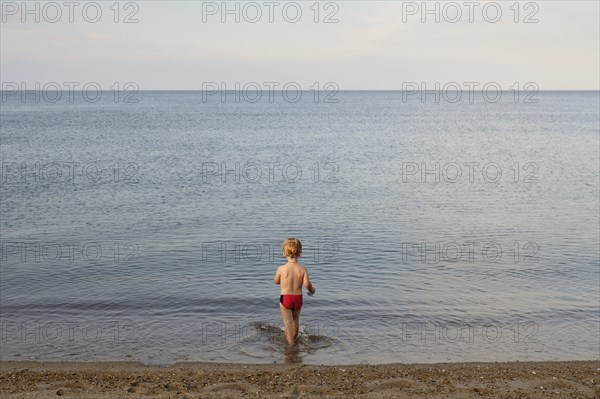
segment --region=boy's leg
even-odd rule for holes
[[[292,310],[286,308],[280,304],[281,313],[285,329],[285,333],[287,341],[290,345],[294,343],[294,332],[293,317]]]
[[[299,330],[299,318],[301,309],[294,309],[292,313],[293,323],[294,338],[296,338],[298,336]]]

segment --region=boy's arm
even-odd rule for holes
[[[308,271],[306,268],[305,270],[303,283],[305,287],[308,291],[309,296],[310,295],[314,294],[315,290],[315,289],[311,282],[309,276]]]
[[[281,278],[280,271],[280,267],[278,267],[278,268],[275,275],[274,279],[274,283],[279,285],[280,283]]]

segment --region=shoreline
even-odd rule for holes
[[[232,397],[293,398],[311,397],[402,398],[422,397],[433,398],[479,398],[483,397],[540,398],[593,398],[600,397],[600,360],[580,361],[508,362],[356,365],[315,365],[282,363],[264,364],[183,362],[167,366],[145,365],[139,362],[123,361],[101,362],[21,361],[0,361],[0,390],[5,398],[46,398],[60,396],[86,399],[131,397],[226,398]]]

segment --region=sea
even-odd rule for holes
[[[0,191],[0,360],[79,361],[124,360],[163,365],[186,361],[257,363],[358,364],[502,361],[596,360],[600,358],[600,95],[598,91],[499,92],[494,96],[417,95],[400,91],[337,91],[266,94],[258,92],[134,91],[125,96],[106,91],[103,96],[3,92],[0,113],[1,186]],[[300,262],[308,268],[316,294],[304,297],[298,343],[290,348],[283,338],[278,286],[272,281],[277,267],[286,263],[281,246],[287,237],[298,237],[304,246]]]

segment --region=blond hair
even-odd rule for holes
[[[283,255],[287,257],[296,258],[300,257],[302,254],[302,245],[300,241],[296,238],[291,237],[284,241],[283,246]]]

